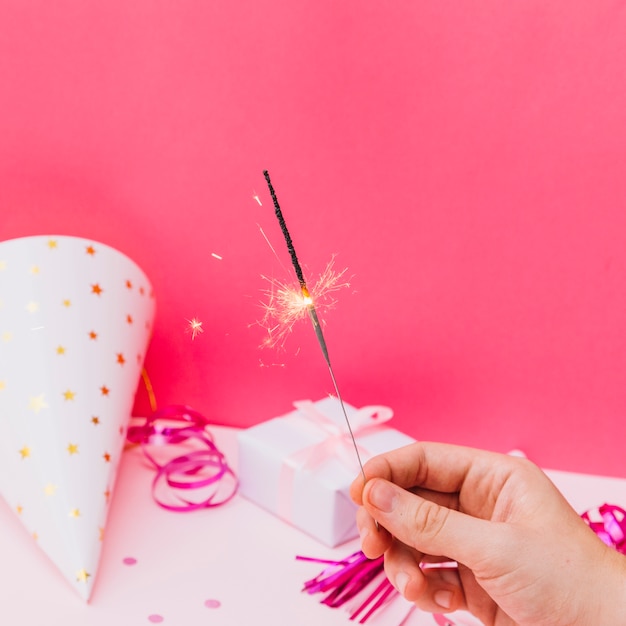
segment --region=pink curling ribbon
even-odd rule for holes
[[[296,471],[311,470],[329,458],[336,458],[355,475],[360,471],[354,445],[347,426],[344,422],[337,423],[319,411],[311,400],[295,401],[294,406],[298,409],[298,413],[288,418],[319,435],[323,435],[323,439],[292,454],[284,459],[279,481],[278,502],[278,515],[287,522],[292,522],[292,500],[293,487]],[[393,412],[389,407],[379,406],[367,406],[354,411],[349,417],[352,430],[355,437],[361,437],[376,431],[393,417]],[[357,444],[360,457],[365,460],[370,456],[369,452]]]
[[[127,440],[134,444],[140,444],[144,454],[157,471],[152,484],[152,495],[156,503],[163,508],[171,511],[184,512],[219,506],[226,503],[235,495],[238,485],[237,477],[228,464],[224,455],[216,446],[211,435],[207,429],[209,423],[204,416],[189,407],[180,405],[172,405],[156,411],[146,419],[145,424],[128,427]],[[166,447],[188,445],[191,450],[162,462],[157,461],[151,447]],[[194,490],[202,493],[199,498],[189,499],[187,493]],[[169,499],[159,496],[165,486],[169,494]]]
[[[609,504],[603,504],[595,510],[588,511],[582,514],[582,517],[589,526],[605,544],[615,549],[621,553],[626,555],[626,511],[618,506]]]

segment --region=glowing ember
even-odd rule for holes
[[[262,303],[265,312],[263,319],[258,323],[266,330],[268,335],[263,342],[262,347],[276,347],[283,348],[287,337],[292,331],[294,325],[300,320],[309,316],[310,307],[314,306],[318,311],[323,312],[332,309],[336,303],[334,293],[351,285],[344,278],[347,268],[340,271],[334,270],[334,256],[317,280],[309,290],[305,291],[302,287],[264,276],[261,277],[270,283],[270,288],[266,290],[267,302]]]
[[[202,322],[195,317],[190,320],[187,320],[188,324],[187,332],[191,333],[191,337],[193,341],[199,334],[204,333],[204,329],[202,327]]]

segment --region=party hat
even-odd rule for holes
[[[0,493],[44,552],[85,600],[89,599],[96,576],[117,469],[154,319],[155,302],[150,282],[140,268],[126,256],[103,244],[68,236],[36,236],[0,242]]]

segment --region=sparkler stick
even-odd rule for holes
[[[354,447],[363,479],[366,480],[364,471],[358,448],[345,407],[342,397],[339,390],[330,360],[327,346],[314,303],[309,291],[289,232],[268,172],[264,169],[264,174],[273,202],[276,216],[283,234],[300,287],[306,308],[314,329],[318,343],[320,347],[325,361],[328,367],[331,379],[345,419]]]

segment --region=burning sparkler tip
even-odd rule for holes
[[[318,279],[312,283],[310,288],[306,285],[287,283],[264,275],[260,276],[269,283],[270,288],[264,291],[268,297],[267,301],[262,304],[265,314],[262,321],[257,322],[267,331],[267,336],[261,347],[276,347],[283,348],[286,340],[297,322],[311,315],[311,309],[315,309],[319,313],[323,313],[334,308],[336,302],[335,293],[347,286],[342,280],[346,270],[336,271],[333,266],[334,260],[332,258]],[[325,321],[320,318],[319,323],[323,326]]]

